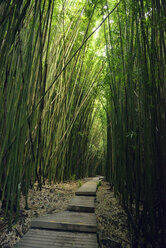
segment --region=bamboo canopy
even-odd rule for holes
[[[114,188],[115,193],[127,214],[129,226],[133,235],[133,247],[162,247],[166,245],[165,235],[166,185],[165,181],[166,175],[166,152],[165,148],[166,140],[166,89],[165,74],[166,64],[165,23],[166,3],[162,0],[133,0],[109,1],[85,0],[81,1],[49,0],[0,0],[0,199],[5,216],[8,220],[10,228],[13,215],[17,221],[19,214],[19,205],[20,195],[24,195],[28,209],[28,192],[37,182],[40,189],[47,179],[50,183],[75,178],[81,178],[98,174],[104,175]]]

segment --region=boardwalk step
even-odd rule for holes
[[[60,247],[67,248],[96,248],[98,247],[96,234],[86,233],[77,233],[57,231],[40,229],[30,229],[20,242],[14,247],[19,248],[49,248],[62,248]]]
[[[69,211],[65,211],[50,215],[43,216],[33,220],[31,224],[31,228],[15,247],[17,248],[21,247],[26,248],[58,248],[62,247],[67,248],[96,248],[98,247],[96,231],[97,231],[96,222],[96,218],[94,212],[94,203],[97,187],[98,182],[100,181],[99,177],[95,177],[90,180],[77,190],[76,195],[71,201],[68,207]]]
[[[94,203],[95,197],[89,196],[75,196],[71,201],[68,206],[68,210],[73,211],[81,212],[85,212],[94,213],[94,206],[95,208]]]
[[[49,229],[58,230],[69,231],[86,232],[95,233],[96,231],[96,221],[95,214],[91,213],[74,212],[68,211],[64,211],[55,214],[43,216],[38,218],[31,223],[31,228]]]
[[[97,185],[99,181],[99,179],[98,178],[94,178],[93,180],[87,182],[76,191],[76,195],[89,196],[96,196]]]

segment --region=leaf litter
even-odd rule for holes
[[[113,190],[110,188],[110,184],[108,182],[102,181],[102,185],[98,188],[96,199],[95,207],[95,211],[97,223],[97,228],[100,246],[100,248],[110,248],[108,247],[115,248],[130,248],[131,246],[131,236],[128,228],[127,221],[127,216],[126,214],[120,205],[117,199],[115,198]]]

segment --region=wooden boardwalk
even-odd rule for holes
[[[68,210],[72,211],[83,212],[94,213],[94,203],[95,197],[79,196],[75,196],[71,201],[69,205],[68,206]]]
[[[76,191],[76,195],[83,196],[96,196],[97,182],[99,181],[95,180],[92,180],[85,183],[85,184]]]
[[[33,228],[47,229],[56,230],[72,231],[89,232],[96,232],[96,222],[95,215],[91,213],[87,213],[67,211],[63,211],[58,213],[44,216],[41,217],[36,219],[37,220],[32,221],[31,226]]]
[[[99,181],[99,177],[95,177],[86,183],[76,191],[76,195],[71,201],[69,205],[67,210],[55,214],[47,215],[40,217],[32,221],[30,230],[26,233],[24,237],[15,245],[15,248],[21,247],[30,248],[65,248],[96,248],[98,247],[96,231],[96,218],[94,212],[94,203],[97,187]]]

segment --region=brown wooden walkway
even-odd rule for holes
[[[98,182],[100,181],[100,177],[95,177],[86,183],[76,191],[76,195],[71,201],[69,205],[67,210],[54,214],[43,216],[36,219],[32,221],[30,230],[26,233],[24,237],[15,245],[15,248],[21,247],[24,248],[64,248],[96,248],[98,247],[96,231],[96,218],[94,212],[94,203],[97,187]]]

